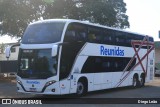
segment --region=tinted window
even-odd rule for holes
[[[115,37],[116,45],[125,46],[126,46],[126,33],[118,31],[115,31]]]
[[[17,75],[18,75],[23,78],[28,78],[41,79],[45,79],[53,76],[57,74],[57,66],[58,62],[57,57],[52,58],[51,53],[51,49],[46,49],[42,50],[20,50],[19,65],[18,71]]]
[[[88,38],[89,40],[88,41],[92,43],[102,43],[103,31],[103,29],[101,28],[89,26],[88,29]]]
[[[84,64],[82,68],[82,73],[92,73],[107,72],[122,72],[125,68],[131,59],[132,58],[122,58],[118,57],[120,58],[114,57],[100,57],[90,56]],[[129,71],[136,63],[136,59],[134,59],[127,70],[125,71]]]
[[[60,63],[60,80],[66,78],[67,78],[71,71],[71,68],[73,64],[74,59],[73,61],[72,59],[72,54],[71,56],[72,52],[71,50],[70,52],[71,47],[67,46],[63,46],[62,49],[62,51]]]
[[[106,44],[112,45],[113,43],[114,45],[114,39],[115,41],[114,35],[114,31],[113,30],[105,29],[103,33],[103,42],[101,43]]]
[[[51,22],[53,23],[44,23],[29,25],[24,34],[22,41],[22,43],[27,44],[37,44],[48,43],[52,43],[59,42],[61,39],[62,34],[65,23],[59,22],[53,22],[55,23]]]
[[[88,38],[87,35],[87,29],[85,25],[76,23],[71,23],[68,27],[66,33],[65,32],[65,37],[64,41],[67,42],[86,42]]]
[[[136,63],[136,58],[135,58],[130,65],[127,70],[128,71],[132,69],[132,68]],[[131,60],[127,59],[129,60],[125,63],[127,64],[129,64],[127,63]]]
[[[83,42],[98,43],[103,44],[114,45],[123,46],[132,47],[131,42],[131,41],[136,40],[143,40],[144,38],[145,37],[140,35],[124,32],[111,29],[104,28],[92,26],[91,25],[87,25],[78,23],[71,23],[68,27],[66,32],[64,41],[67,42],[79,42],[77,41]],[[149,38],[150,41],[153,41],[153,38]],[[141,47],[146,49],[146,46]]]
[[[75,42],[75,44],[73,43],[74,44],[70,44],[64,45],[62,46],[62,50],[60,64],[60,80],[68,77],[71,71],[74,64],[75,59],[77,55],[77,54],[81,48],[80,49],[78,44],[78,47]]]

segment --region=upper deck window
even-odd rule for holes
[[[43,23],[35,24],[28,26],[28,27],[25,32],[23,37],[22,42],[24,44],[39,44],[52,43],[59,42],[61,39],[62,34],[65,23],[63,22],[53,22],[49,23]]]

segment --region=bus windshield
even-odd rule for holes
[[[41,23],[37,24],[29,25],[24,34],[22,41],[23,44],[39,44],[52,43],[59,42],[61,39],[61,37],[65,23],[63,22],[53,22],[49,23]]]
[[[50,77],[55,76],[57,73],[57,59],[56,57],[52,58],[51,55],[51,49],[46,49],[42,50],[20,50],[19,65],[19,69],[17,75],[18,75],[22,78],[27,78],[42,79],[46,79]]]

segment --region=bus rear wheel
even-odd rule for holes
[[[145,76],[141,76],[140,81],[140,87],[143,87],[145,84]]]
[[[86,87],[85,83],[82,81],[78,81],[77,86],[77,95],[80,96],[85,95],[87,91],[85,90],[87,90]]]
[[[133,78],[133,80],[132,84],[133,88],[137,88],[138,86],[138,79],[135,75]]]

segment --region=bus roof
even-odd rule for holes
[[[116,28],[106,26],[94,23],[90,23],[89,21],[83,21],[72,19],[47,19],[45,20],[37,21],[30,24],[30,25],[34,24],[45,23],[58,22],[71,23],[75,22],[84,24],[88,25],[97,26],[98,27],[110,29],[123,32],[130,33],[143,36],[150,36],[148,35],[142,34],[134,32],[124,30]]]

